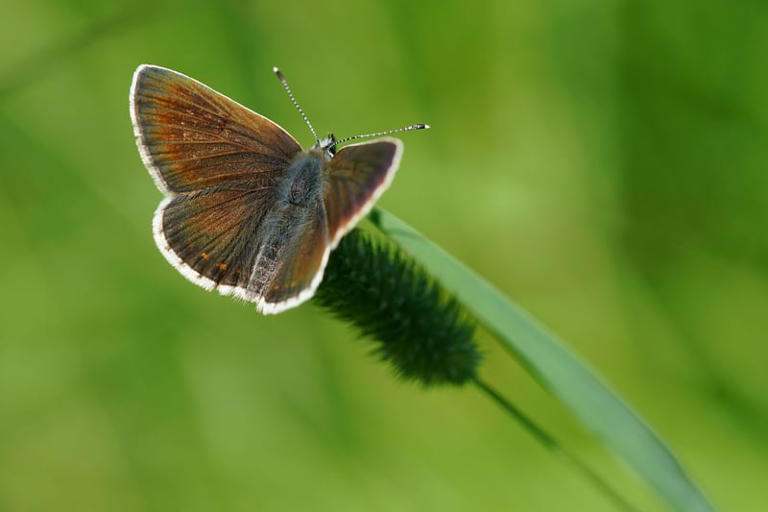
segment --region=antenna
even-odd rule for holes
[[[277,76],[287,93],[291,101],[298,111],[305,122],[309,128],[316,141],[319,142],[319,139],[312,125],[307,116],[301,107],[296,100],[282,72],[276,67],[277,66],[273,67],[273,71]]]
[[[416,130],[428,129],[431,127],[427,124],[414,124],[401,128],[380,132],[366,134],[362,134],[344,138],[339,140],[335,142],[335,146],[336,145],[353,140],[364,138],[375,137]]]

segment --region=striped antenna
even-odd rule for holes
[[[427,124],[414,124],[401,128],[380,132],[365,134],[357,135],[349,137],[344,138],[336,141],[336,145],[353,140],[364,138],[383,136],[398,133],[417,130],[428,129],[431,127]]]
[[[320,141],[312,125],[307,116],[301,107],[296,100],[282,72],[276,67],[277,66],[273,67],[273,71],[277,76],[287,93],[291,101],[300,114],[303,119],[309,128],[317,143],[321,142]]]

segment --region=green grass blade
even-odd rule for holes
[[[687,475],[675,457],[648,425],[619,398],[598,375],[525,311],[460,262],[396,217],[377,207],[370,217],[377,227],[428,268],[463,304],[533,375],[542,385],[569,407],[579,420],[640,475],[649,482],[674,509],[687,512],[712,511],[713,507]]]

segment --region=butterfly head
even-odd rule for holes
[[[338,143],[335,137],[331,132],[327,136],[321,139],[315,144],[315,148],[322,149],[324,153],[328,158],[332,158],[336,153],[336,147]]]

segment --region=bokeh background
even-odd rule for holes
[[[188,283],[164,261],[151,239],[151,214],[161,197],[138,159],[126,100],[132,72],[141,62],[167,66],[191,75],[277,121],[308,145],[312,139],[270,69],[280,64],[318,130],[342,136],[429,121],[433,130],[405,135],[406,153],[397,179],[380,203],[481,273],[554,330],[608,379],[667,441],[696,480],[723,510],[765,510],[768,469],[768,68],[768,4],[760,1],[500,0],[270,2],[1,0],[0,5],[0,331],[0,511],[316,510],[320,511],[613,510],[612,505],[567,466],[543,449],[475,389],[424,389],[400,382],[368,353],[370,345],[311,304],[272,318]],[[486,361],[481,372],[644,510],[665,510],[659,499],[596,442],[488,336],[480,335]]]

